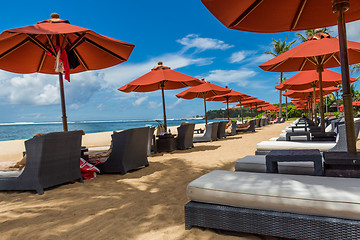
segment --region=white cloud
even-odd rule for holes
[[[133,102],[133,106],[139,106],[148,99],[148,96],[142,96],[138,98]]]
[[[162,106],[162,103],[161,102],[153,101],[149,101],[148,104],[148,108],[152,109],[156,109]]]
[[[208,75],[204,76],[206,80],[212,82],[212,81],[221,83],[227,85],[231,83],[235,83],[240,86],[244,87],[250,84],[250,82],[249,78],[253,77],[257,74],[256,73],[255,71],[243,68],[242,69],[236,70],[213,70],[208,73]]]
[[[360,30],[359,32],[360,26],[360,21],[356,21],[347,24],[347,34],[348,40],[360,42]]]
[[[227,44],[220,40],[211,38],[202,38],[198,36],[200,35],[194,34],[190,34],[185,37],[178,40],[176,41],[179,43],[183,45],[184,45],[183,53],[184,52],[188,51],[187,50],[194,47],[196,52],[201,52],[206,50],[213,49],[225,50],[233,47],[233,45],[231,45]]]
[[[174,109],[175,108],[181,103],[183,99],[177,99],[177,101],[176,101],[172,104],[171,105],[166,107],[166,108],[170,109]]]
[[[199,66],[208,65],[212,63],[212,58],[197,58],[180,54],[173,53],[169,54],[165,54],[157,57],[154,57],[145,62],[137,63],[126,63],[104,70],[100,70],[104,78],[102,83],[100,83],[103,88],[111,88],[115,89],[119,88],[124,85],[148,72],[157,65],[158,61],[162,61],[165,66],[171,67],[171,69],[175,69],[185,67],[191,65],[195,65]]]
[[[257,55],[251,58],[250,61],[253,63],[259,64],[260,62],[260,64],[265,62],[275,57],[269,54],[260,54],[262,55]]]
[[[246,58],[248,56],[255,53],[254,51],[243,51],[245,50],[242,51],[234,52],[231,56],[229,60],[231,64],[232,63],[235,63],[240,62]]]

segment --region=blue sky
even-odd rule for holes
[[[34,24],[38,21],[48,19],[52,12],[60,13],[60,18],[69,20],[71,24],[89,28],[100,34],[135,44],[135,49],[127,62],[104,70],[92,71],[71,75],[71,83],[65,82],[65,87],[68,121],[91,120],[152,119],[162,119],[161,91],[146,93],[122,93],[116,89],[146,73],[160,61],[171,68],[186,74],[207,80],[218,85],[227,86],[233,89],[272,103],[278,103],[278,93],[274,87],[279,80],[279,73],[265,72],[257,66],[271,58],[262,52],[271,49],[271,39],[284,39],[289,33],[289,41],[296,39],[294,32],[270,34],[250,33],[227,29],[212,16],[199,0],[167,1],[149,1],[145,0],[131,1],[122,0],[120,1],[88,1],[84,2],[64,1],[54,3],[50,1],[36,1],[36,4],[26,1],[6,1],[2,3],[3,11],[0,16],[1,32],[5,30]],[[57,75],[33,74],[23,75],[0,71],[0,122],[30,122],[61,121],[61,112]],[[165,92],[168,118],[181,118],[204,114],[202,99],[188,100],[179,100],[174,95],[186,89],[179,89]],[[360,21],[348,24],[348,40],[360,41]],[[208,109],[220,109],[226,105],[218,102],[208,102]],[[286,78],[296,73],[285,73]],[[337,28],[332,28],[334,36]],[[338,67],[332,70],[339,71]]]

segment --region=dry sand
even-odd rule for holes
[[[82,183],[66,184],[45,190],[44,195],[39,195],[34,192],[28,191],[21,192],[5,191],[0,191],[0,239],[142,239],[192,239],[196,240],[209,239],[276,239],[269,237],[263,237],[247,234],[236,234],[215,230],[196,228],[189,230],[184,230],[184,205],[187,201],[186,194],[186,186],[193,180],[213,170],[220,169],[233,171],[235,162],[238,158],[254,154],[257,143],[279,135],[282,130],[291,123],[287,122],[257,129],[256,133],[244,133],[221,140],[209,143],[196,143],[194,149],[157,154],[149,158],[150,166],[124,175],[112,174],[99,175],[96,179],[86,180]],[[0,142],[0,161],[19,160],[21,156],[23,141]],[[102,146],[110,143],[110,133],[98,133],[84,135],[83,145],[92,146]]]

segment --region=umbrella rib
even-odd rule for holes
[[[298,8],[294,19],[293,20],[292,24],[291,25],[291,30],[294,30],[296,27],[302,13],[304,8],[307,1],[308,0],[302,0]]]
[[[90,69],[88,67],[80,55],[75,48],[74,50],[73,50],[75,54],[78,58],[83,67],[88,71]]]
[[[312,59],[307,57],[306,57],[304,58],[313,64],[316,65],[318,64]]]
[[[333,54],[329,54],[331,55],[326,58],[324,58],[322,63],[323,65],[327,63],[331,58],[335,56],[335,53],[331,53]]]
[[[43,55],[42,56],[41,61],[37,70],[37,72],[40,72],[42,68],[46,55],[46,53],[47,52],[43,51]]]
[[[53,55],[54,57],[54,53],[48,49],[45,45],[31,35],[29,34],[26,35],[30,38],[30,41],[34,43],[36,45],[41,48],[45,51]]]
[[[230,28],[235,27],[239,24],[254,10],[264,1],[262,0],[257,0],[247,8],[236,20],[229,25]]]
[[[333,57],[337,62],[340,66],[341,65],[340,61],[337,56],[338,55],[334,55]]]
[[[268,71],[272,71],[273,70],[282,64],[286,61],[286,59],[278,63],[271,67]]]
[[[70,47],[68,51],[70,51],[75,48],[79,45],[84,41],[84,36],[85,38],[86,33],[82,33],[84,34],[79,35],[77,39],[73,42],[75,43],[70,44],[72,43],[67,39],[68,42]]]
[[[93,41],[85,37],[84,39],[89,43],[103,51],[121,60],[122,61],[126,61],[126,59],[109,50],[100,45]]]
[[[27,38],[25,39],[13,47],[6,51],[0,55],[0,59],[4,58],[5,57],[9,54],[21,47],[29,41],[29,38]]]
[[[301,65],[300,69],[298,70],[302,71],[306,63],[307,60],[306,57]]]
[[[55,47],[52,42],[52,40],[48,34],[46,34],[46,36],[50,45],[54,52],[55,54],[56,52],[56,51]]]

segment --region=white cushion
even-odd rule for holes
[[[325,151],[329,150],[334,147],[336,143],[334,142],[315,142],[317,141],[305,142],[285,141],[263,141],[257,144],[257,150],[263,151],[278,150],[282,150],[303,149],[319,149],[319,151]]]
[[[350,219],[360,220],[360,179],[348,178],[322,177],[312,176],[240,172],[236,172],[216,170],[204,175],[190,183],[187,188],[187,196],[189,200],[201,202],[247,208],[269,210],[294,213]]]
[[[235,171],[255,172],[262,173],[266,173],[266,155],[249,155],[240,159],[235,162]],[[278,169],[279,173],[284,174],[310,175],[314,175],[314,166],[313,162],[278,162]]]
[[[18,170],[6,171],[0,171],[0,178],[14,178],[20,176],[24,169],[24,167],[22,170]]]

